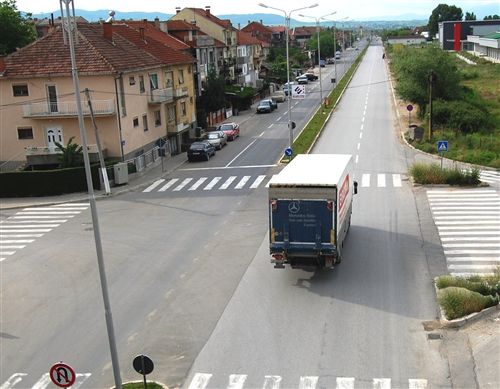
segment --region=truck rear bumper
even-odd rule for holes
[[[335,246],[331,244],[312,245],[308,244],[304,245],[300,244],[289,245],[286,249],[284,244],[275,243],[270,245],[271,262],[278,268],[283,268],[285,264],[289,264],[294,268],[299,268],[315,266],[316,267],[331,267],[336,261],[337,255],[337,251]]]

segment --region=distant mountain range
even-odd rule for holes
[[[383,16],[367,18],[351,21],[345,21],[342,25],[348,28],[357,27],[361,26],[365,28],[373,29],[405,27],[412,27],[426,25],[430,15],[408,14],[394,16]],[[251,21],[262,21],[263,24],[268,26],[285,24],[283,15],[279,15],[266,13],[255,13],[253,14],[237,14],[215,15],[221,19],[230,19],[234,27],[244,27]],[[174,15],[171,14],[150,12],[122,12],[115,9],[115,20],[140,20],[144,19],[153,20],[157,17],[161,20],[167,20]],[[482,19],[485,15],[498,14],[498,4],[490,3],[492,4],[475,5],[473,10],[467,9],[462,9],[463,12],[474,12],[478,19]],[[91,22],[108,19],[109,10],[105,10],[89,11],[76,9],[75,14],[82,17]],[[315,25],[315,22],[305,22],[291,19],[291,26],[310,26]],[[45,13],[33,14],[32,17],[42,19],[51,17],[51,13]],[[60,11],[53,11],[54,18],[60,17]],[[322,25],[327,26],[333,24],[328,22],[323,22]]]

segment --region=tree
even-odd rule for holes
[[[492,15],[485,16],[483,20],[495,20],[500,19],[500,16],[496,14]]]
[[[31,19],[31,14],[27,14],[25,18],[17,9],[16,0],[5,0],[0,2],[0,55],[4,55],[12,53],[19,47],[23,47],[36,39],[36,35],[32,20]]]
[[[455,6],[450,6],[446,4],[439,4],[432,12],[428,22],[429,34],[430,37],[434,37],[438,31],[438,26],[439,22],[446,21],[461,21],[463,17],[462,9]]]
[[[474,12],[466,12],[464,19],[465,20],[477,20],[477,18]]]
[[[429,101],[428,82],[431,69],[436,76],[436,81],[433,85],[433,99],[453,100],[460,96],[461,92],[459,83],[460,77],[455,64],[447,53],[437,48],[425,48],[421,49],[409,48],[405,48],[400,51],[394,53],[394,68],[397,79],[396,91],[400,97],[418,105],[419,107],[419,114],[422,118],[426,111],[426,107]]]
[[[61,168],[67,168],[81,166],[83,156],[82,151],[82,147],[72,141],[76,137],[71,137],[67,143],[66,147],[57,142],[55,143],[57,147],[61,152],[58,156]]]
[[[209,70],[207,77],[206,87],[203,98],[204,103],[204,107],[207,112],[213,112],[225,107],[226,102],[225,97],[225,82],[222,76],[217,74],[214,65]]]

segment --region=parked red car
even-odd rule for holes
[[[222,131],[227,135],[227,139],[231,141],[236,139],[236,137],[239,137],[240,131],[239,126],[237,123],[231,122],[229,123],[224,123],[220,125],[217,129],[218,131]]]

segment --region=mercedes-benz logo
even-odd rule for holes
[[[289,212],[294,213],[295,213],[299,212],[300,208],[299,203],[296,201],[292,201],[291,203],[290,201],[288,208]]]

